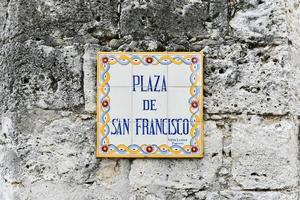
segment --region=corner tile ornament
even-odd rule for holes
[[[128,157],[141,158],[203,158],[204,152],[203,89],[203,51],[199,52],[97,52],[97,130],[96,157],[117,157],[124,158]]]

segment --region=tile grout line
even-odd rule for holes
[[[130,86],[131,92],[131,144],[133,144],[133,123],[134,125],[133,120],[133,84],[131,88]],[[130,63],[131,71],[131,79],[133,76],[133,67],[132,63]]]
[[[168,84],[167,88],[168,88],[167,93],[167,116],[166,116],[168,120],[169,118],[169,84]],[[170,83],[169,82],[169,66],[170,66],[168,63],[167,68],[167,83]],[[169,134],[167,134],[166,139],[166,145],[170,146],[168,140],[169,142]],[[169,54],[168,52],[167,55]]]

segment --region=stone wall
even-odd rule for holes
[[[127,200],[161,200],[194,199],[209,200],[222,199],[299,200],[299,169],[300,69],[300,0],[165,0],[0,0],[0,188],[0,200]],[[198,159],[95,159],[95,58],[97,50],[108,51],[196,51],[205,50],[205,158]]]

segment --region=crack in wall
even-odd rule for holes
[[[121,37],[121,20],[122,8],[122,4],[124,0],[118,0],[117,7],[117,12],[118,16],[117,27],[118,25],[117,29],[118,29],[117,31],[119,40]]]

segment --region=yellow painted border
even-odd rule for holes
[[[204,54],[203,50],[199,52],[100,52],[102,51],[97,52],[96,59],[97,63],[96,76],[97,80],[96,81],[96,99],[96,135],[96,157],[99,158],[203,158],[204,156],[204,112],[203,114],[204,108]],[[134,155],[130,154],[126,155],[119,155],[121,154],[115,155],[101,154],[99,150],[99,138],[100,140],[99,131],[99,119],[100,115],[99,104],[100,103],[99,96],[99,82],[100,60],[100,55],[107,55],[109,54],[113,54],[117,55],[122,54],[155,55],[167,54],[180,55],[199,54],[200,58],[201,67],[200,76],[200,104],[201,108],[200,115],[200,123],[201,139],[200,137],[201,147],[200,154],[192,155],[159,155],[155,154],[151,155],[152,154],[146,155],[138,155],[134,154]]]

